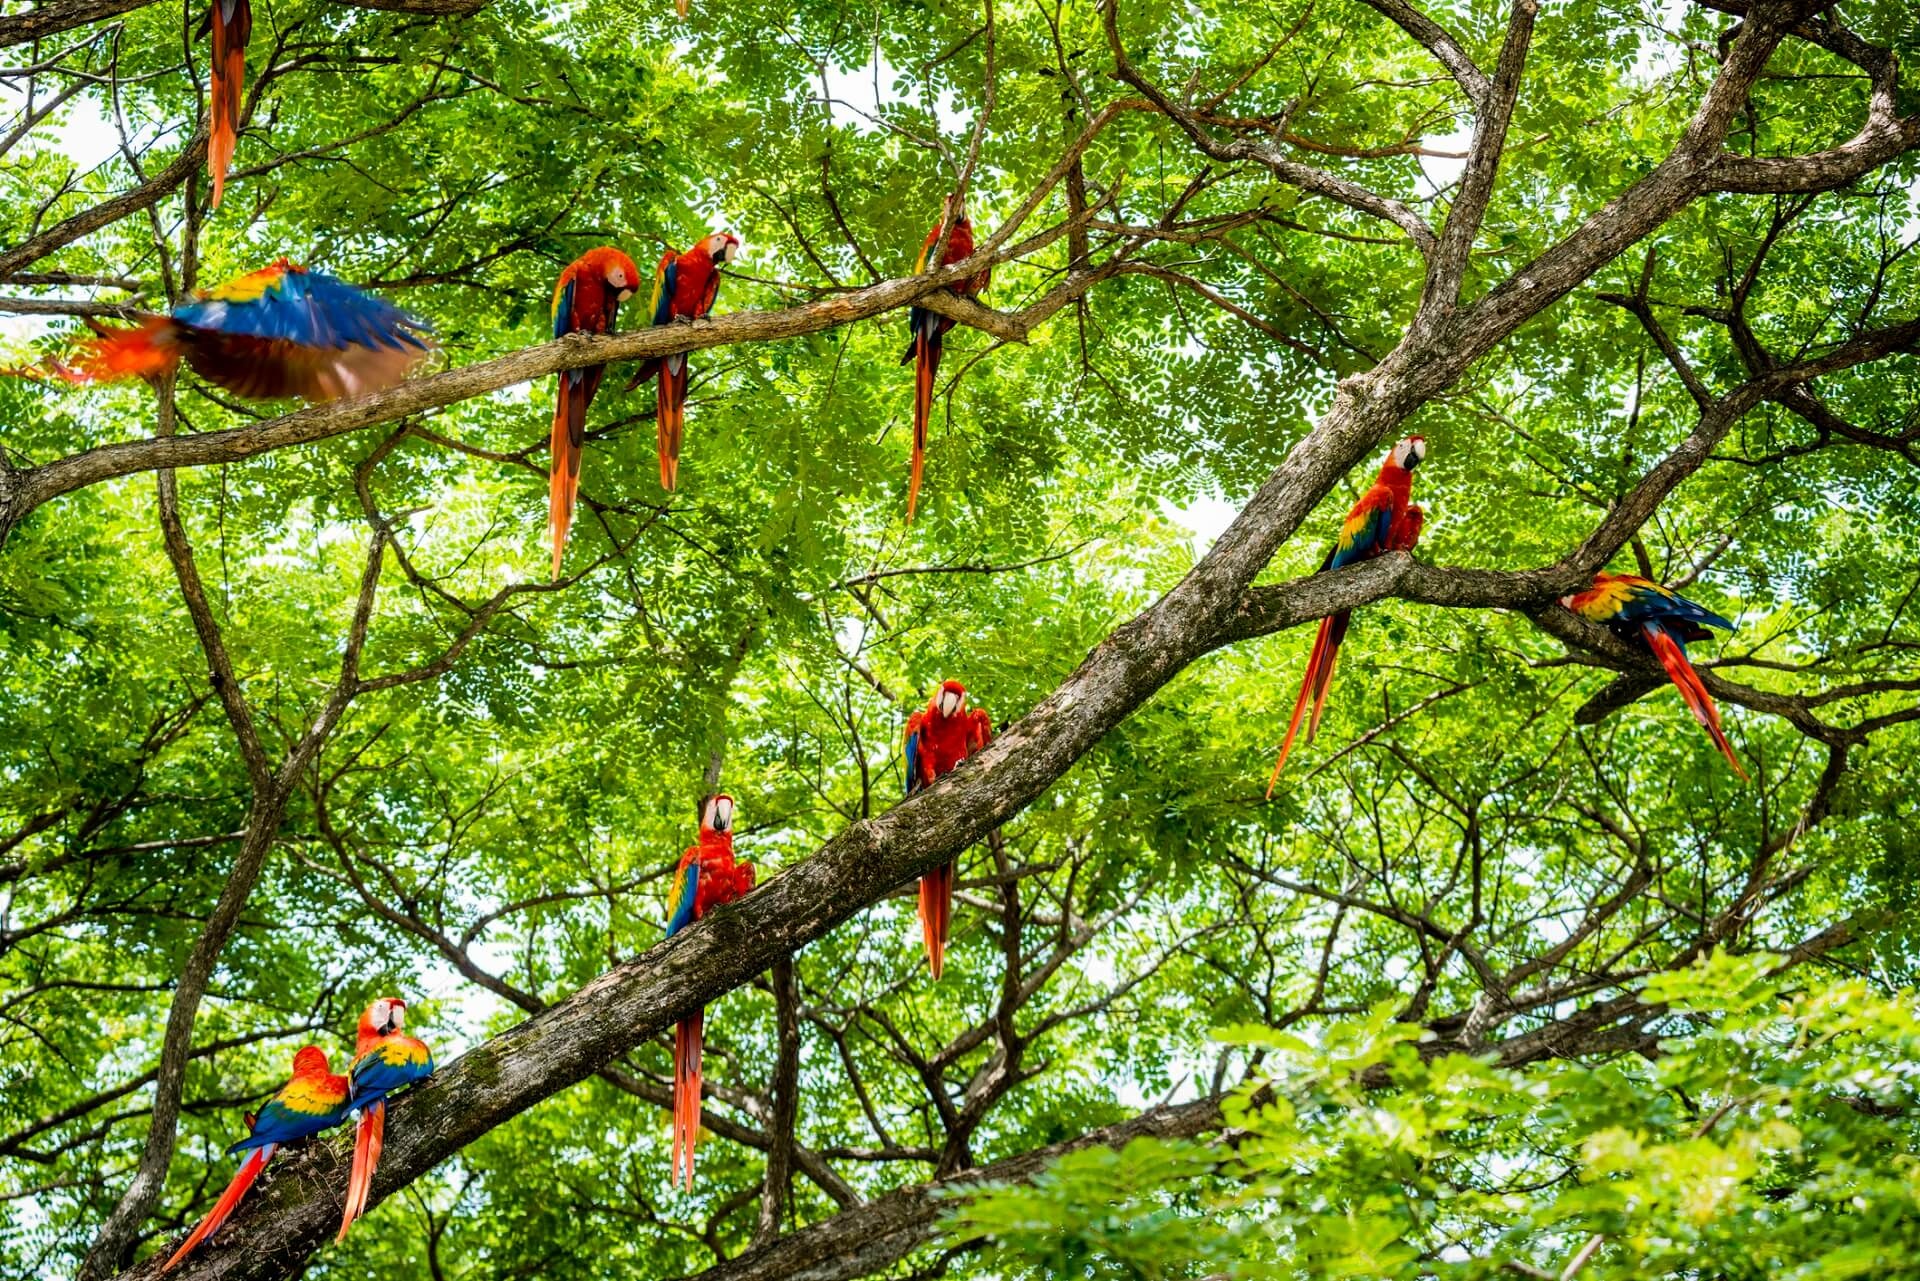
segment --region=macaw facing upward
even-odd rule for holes
[[[559,579],[564,548],[577,498],[587,413],[603,378],[606,365],[595,365],[560,373],[550,443],[550,525],[553,579]],[[553,335],[557,339],[574,332],[601,334],[613,332],[619,305],[635,293],[639,280],[637,268],[630,256],[608,245],[591,249],[563,270],[556,285],[552,309]]]
[[[716,301],[721,268],[737,257],[741,241],[730,233],[714,232],[682,254],[669,248],[658,261],[652,305],[652,324],[689,323],[707,317]],[[628,385],[628,391],[657,374],[659,383],[656,411],[660,479],[664,490],[676,489],[679,457],[684,427],[684,408],[689,376],[687,352],[644,361]]]
[[[132,329],[96,327],[95,336],[83,342],[69,361],[52,364],[52,372],[69,382],[84,383],[161,375],[174,369],[182,358],[206,380],[245,397],[264,399],[295,395],[315,402],[384,389],[400,381],[431,349],[418,334],[425,322],[331,277],[282,260],[199,294],[167,316],[147,315]]]
[[[1561,605],[1589,620],[1603,624],[1624,640],[1646,646],[1658,659],[1692,713],[1743,781],[1749,779],[1725,737],[1716,705],[1687,658],[1685,642],[1710,639],[1709,627],[1733,631],[1734,624],[1663,586],[1640,576],[1598,572],[1589,590],[1562,598]]]
[[[1392,551],[1411,551],[1417,543],[1425,519],[1421,508],[1409,502],[1413,471],[1424,459],[1428,450],[1423,437],[1413,435],[1398,442],[1385,459],[1375,482],[1349,511],[1337,540],[1317,572],[1327,572]],[[1316,736],[1341,644],[1350,624],[1350,612],[1341,611],[1322,619],[1286,735],[1265,793],[1270,799],[1310,701],[1313,706],[1306,739],[1310,744]]]
[[[907,522],[913,521],[921,484],[935,382],[946,335],[955,325],[954,319],[915,305],[909,312],[910,342],[899,363],[916,365],[911,469],[908,496]],[[942,218],[952,217],[945,246],[937,266],[948,267],[973,255],[975,247],[972,228],[962,205],[949,195]],[[971,297],[979,295],[990,284],[991,268],[983,268],[980,272],[950,286],[952,292]],[[940,228],[938,221],[928,232],[915,268],[916,274],[924,272]]]
[[[697,844],[683,852],[675,874],[666,933],[669,938],[705,916],[709,910],[735,901],[754,888],[755,872],[751,864],[735,862],[733,850],[734,800],[722,794],[709,797],[703,804]],[[672,1180],[692,1189],[695,1147],[701,1114],[704,1008],[678,1021],[675,1028],[672,1163]]]
[[[982,708],[967,709],[967,693],[960,681],[944,681],[924,711],[912,713],[905,728],[906,794],[910,796],[957,766],[966,756],[986,746],[992,739],[992,720]],[[954,859],[920,877],[918,911],[926,954],[934,980],[941,978],[949,930],[953,885],[958,859]]]
[[[250,0],[212,0],[209,15],[211,34],[208,167],[212,182],[211,207],[217,209],[221,203],[227,172],[236,147],[243,100],[245,57],[251,29]]]
[[[249,1155],[214,1206],[160,1269],[169,1271],[228,1219],[249,1188],[282,1144],[320,1132],[346,1120],[349,1103],[349,1078],[331,1073],[326,1053],[310,1044],[295,1052],[291,1079],[255,1114],[246,1115],[250,1136],[226,1148],[228,1154],[249,1151]]]
[[[428,1046],[403,1031],[405,1002],[398,997],[383,997],[372,1002],[359,1020],[354,1061],[350,1070],[351,1112],[358,1120],[354,1153],[342,1222],[336,1240],[343,1240],[353,1222],[365,1211],[369,1190],[383,1147],[386,1096],[430,1076],[435,1064]]]

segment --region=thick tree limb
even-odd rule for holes
[[[922,301],[969,323],[999,314],[989,332],[1016,341],[1105,274],[1098,270],[1070,278],[1020,312],[1002,315],[949,294],[926,296],[984,266],[1034,253],[1065,232],[1064,223],[999,252],[983,250],[962,263],[921,276],[898,278],[779,311],[734,313],[689,325],[659,326],[611,336],[579,334],[399,385],[382,393],[318,405],[265,422],[191,436],[160,437],[103,446],[35,467],[11,470],[0,464],[0,538],[40,503],[89,485],[148,470],[204,466],[238,461],[278,449],[315,442],[451,404],[567,369],[754,341],[772,341],[817,332]]]

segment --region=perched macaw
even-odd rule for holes
[[[200,293],[167,316],[145,315],[134,329],[97,327],[95,335],[81,344],[69,361],[53,363],[51,372],[70,382],[85,383],[162,375],[183,359],[206,380],[248,398],[296,396],[315,402],[384,389],[399,382],[430,351],[423,322],[383,300],[284,260]]]
[[[713,232],[682,254],[669,248],[658,262],[652,304],[652,324],[689,323],[707,317],[715,302],[720,282],[720,269],[737,257],[741,241],[730,233]],[[686,352],[668,356],[644,361],[628,385],[630,391],[657,374],[659,383],[656,411],[660,479],[664,490],[676,489],[689,370]]]
[[[222,200],[227,172],[236,147],[242,107],[246,49],[249,42],[252,22],[250,0],[212,0],[209,15],[211,38],[208,168],[212,182],[211,207],[217,209]]]
[[[921,485],[928,430],[931,417],[935,381],[943,349],[944,337],[954,326],[954,319],[915,305],[909,313],[910,342],[899,363],[916,365],[911,468],[907,520],[912,522]],[[945,248],[937,263],[941,267],[951,266],[973,255],[975,248],[971,224],[962,207],[949,197],[945,207],[952,217]],[[972,297],[984,291],[990,283],[991,268],[984,268],[976,274],[950,286],[952,292]],[[916,274],[924,272],[941,224],[937,222],[928,232],[915,268]]]
[[[1333,570],[1392,551],[1411,551],[1417,543],[1425,519],[1421,507],[1409,503],[1413,471],[1424,459],[1428,450],[1423,437],[1413,435],[1398,442],[1385,459],[1375,482],[1351,509],[1319,572]],[[1322,619],[1286,735],[1265,794],[1271,797],[1310,701],[1313,707],[1306,741],[1314,741],[1343,639],[1349,627],[1350,613],[1341,611]]]
[[[968,755],[986,746],[992,739],[992,719],[982,708],[967,708],[967,693],[961,682],[950,680],[943,682],[924,711],[912,713],[905,728],[906,794],[910,796],[957,766]],[[918,908],[925,950],[933,978],[937,981],[942,974],[949,927],[956,859],[920,877]]]
[[[354,1061],[350,1070],[351,1113],[357,1120],[355,1147],[342,1222],[336,1240],[343,1240],[354,1221],[365,1211],[369,1190],[383,1147],[386,1096],[431,1075],[434,1065],[431,1051],[423,1042],[403,1032],[405,1002],[397,997],[382,997],[371,1003],[359,1020]]]
[[[556,339],[574,332],[605,334],[613,331],[619,306],[637,290],[639,275],[633,259],[614,247],[602,246],[588,251],[562,271],[556,286],[552,308],[553,334]],[[559,579],[564,548],[577,496],[587,413],[604,375],[605,365],[595,365],[560,373],[550,443],[550,524],[553,578]]]
[[[160,1269],[169,1272],[193,1249],[217,1230],[229,1217],[281,1145],[320,1132],[346,1120],[349,1104],[349,1078],[330,1072],[327,1054],[310,1044],[295,1052],[291,1079],[257,1113],[246,1115],[250,1136],[225,1149],[229,1155],[247,1150],[248,1156],[215,1205]]]
[[[1560,604],[1580,616],[1604,625],[1624,640],[1646,646],[1658,659],[1693,714],[1742,780],[1748,779],[1723,732],[1717,707],[1686,656],[1685,642],[1710,639],[1710,627],[1733,632],[1734,624],[1663,586],[1639,576],[1598,572],[1589,590],[1562,598]]]
[[[737,900],[754,888],[755,874],[752,864],[735,862],[733,847],[734,800],[722,794],[709,797],[703,804],[697,844],[683,852],[675,874],[666,933],[670,938],[715,908]],[[695,1148],[701,1115],[704,1009],[678,1021],[675,1029],[672,1164],[674,1181],[692,1187]]]

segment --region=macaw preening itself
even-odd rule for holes
[[[920,487],[936,377],[943,349],[944,337],[956,323],[953,319],[916,305],[909,312],[910,342],[899,363],[913,363],[916,369],[911,468],[908,496],[907,522],[913,521]],[[939,257],[938,267],[950,266],[971,256],[975,249],[972,227],[962,205],[949,196],[942,221],[951,217],[945,248]],[[991,268],[986,268],[950,287],[953,292],[975,298],[990,284]],[[941,226],[938,221],[928,232],[915,269],[917,275],[925,271]]]
[[[434,1067],[431,1051],[423,1042],[403,1032],[405,1002],[398,997],[383,997],[372,1002],[359,1020],[354,1061],[350,1070],[351,1112],[357,1120],[356,1139],[342,1223],[336,1240],[343,1240],[354,1221],[365,1211],[369,1189],[383,1148],[386,1096],[429,1077]]]
[[[398,383],[430,350],[423,322],[383,300],[284,260],[200,293],[167,316],[145,315],[134,328],[97,328],[69,360],[52,364],[52,372],[69,382],[82,383],[158,376],[173,370],[182,358],[206,380],[242,396],[262,399],[295,396],[315,402],[380,390]]]
[[[669,938],[705,916],[711,909],[736,901],[754,887],[755,873],[752,864],[735,862],[733,847],[734,800],[723,794],[709,797],[703,804],[697,844],[685,850],[676,869],[666,933]],[[675,1028],[672,1160],[672,1178],[691,1191],[695,1150],[701,1114],[704,1009],[678,1021]]]
[[[295,1053],[291,1079],[255,1114],[246,1115],[250,1136],[225,1149],[229,1155],[244,1151],[250,1154],[214,1206],[160,1269],[169,1272],[191,1251],[228,1219],[248,1190],[281,1145],[323,1131],[346,1120],[349,1106],[349,1078],[331,1073],[326,1053],[309,1044]]]
[[[212,181],[211,207],[217,209],[222,200],[227,172],[236,147],[242,107],[246,49],[249,42],[252,22],[250,0],[212,0],[208,18],[211,34],[208,170]]]
[[[636,265],[628,255],[608,245],[589,250],[560,273],[552,306],[553,334],[556,339],[575,332],[602,334],[613,332],[619,306],[636,292],[639,278]],[[605,373],[605,365],[595,365],[560,373],[550,443],[550,524],[553,578],[559,579],[564,546],[577,498],[587,413]]]
[[[1560,599],[1563,606],[1586,619],[1603,624],[1624,640],[1646,646],[1660,662],[1694,716],[1742,780],[1748,780],[1723,731],[1717,707],[1685,654],[1685,642],[1710,639],[1710,627],[1733,632],[1734,624],[1665,587],[1643,577],[1603,572],[1596,574],[1591,589]]]
[[[1374,483],[1348,513],[1336,542],[1321,565],[1319,573],[1336,569],[1392,551],[1411,551],[1417,543],[1424,521],[1423,509],[1409,502],[1414,469],[1425,459],[1427,447],[1423,437],[1413,435],[1398,442],[1386,458]],[[1310,701],[1312,706],[1306,741],[1313,742],[1337,663],[1338,651],[1350,623],[1350,612],[1340,611],[1323,619],[1308,662],[1301,690],[1266,791],[1270,799]]]
[[[713,232],[682,254],[669,248],[658,261],[652,305],[652,324],[689,323],[707,317],[715,302],[720,282],[720,269],[737,257],[741,241],[730,233]],[[689,371],[687,352],[645,360],[627,387],[629,391],[657,374],[659,385],[656,410],[660,479],[664,490],[676,489]]]
[[[966,689],[959,681],[944,681],[925,709],[910,715],[905,730],[906,794],[910,796],[957,766],[966,756],[986,746],[992,739],[992,720],[982,708],[968,709]],[[942,974],[950,920],[953,887],[957,858],[922,876],[919,883],[918,912],[926,954],[934,980]]]

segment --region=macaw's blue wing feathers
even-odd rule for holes
[[[574,303],[575,287],[574,277],[570,273],[563,276],[556,289],[552,311],[553,337],[557,339],[573,331],[575,327]]]
[[[905,763],[906,777],[905,788],[906,794],[911,795],[923,786],[922,767],[920,756],[920,735],[916,730],[907,734],[905,742]]]
[[[691,924],[694,918],[700,866],[697,859],[689,862],[677,879],[675,894],[670,905],[666,934],[670,937]]]
[[[652,300],[652,324],[656,326],[667,324],[671,319],[671,307],[678,280],[678,269],[677,256],[670,251],[662,257],[657,267],[655,288]]]

